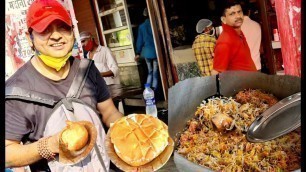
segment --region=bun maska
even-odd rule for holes
[[[158,119],[149,115],[141,114],[132,114],[122,118],[118,120],[112,125],[110,129],[111,131],[110,136],[112,144],[113,143],[116,154],[124,161],[128,164],[132,166],[140,166],[145,164],[151,161],[159,155],[167,147],[169,134],[167,125]]]
[[[63,142],[67,147],[68,150],[73,151],[77,151],[81,149],[87,144],[89,135],[87,130],[85,126],[76,122],[67,121],[67,129],[65,129],[62,133],[61,138]]]

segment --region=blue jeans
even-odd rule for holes
[[[145,59],[147,66],[148,70],[147,83],[148,83],[152,86],[150,87],[154,87],[155,90],[157,90],[158,84],[158,75],[159,77],[158,65],[157,58],[153,59],[149,59],[145,58]],[[153,79],[153,83],[152,81]]]

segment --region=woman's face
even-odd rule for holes
[[[45,55],[47,55],[53,57],[62,57],[69,53],[71,50],[73,46],[74,42],[74,36],[72,27],[69,26],[65,23],[59,20],[54,20],[43,32],[39,33],[34,30],[33,29],[32,36],[32,42],[36,50]]]

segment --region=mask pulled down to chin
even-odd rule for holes
[[[69,53],[62,57],[55,57],[57,58],[43,54],[37,51],[36,50],[36,55],[42,60],[44,64],[50,67],[56,69],[54,70],[59,71],[66,63],[69,58],[72,54],[71,50]]]
[[[94,42],[91,38],[83,48],[85,49],[83,50],[90,51],[92,50],[94,45]]]

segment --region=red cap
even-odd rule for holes
[[[49,25],[52,22],[57,19],[62,21],[66,23],[67,25],[72,26],[72,22],[68,12],[57,0],[35,0],[31,5],[28,10],[26,18],[27,23],[27,27],[32,29],[39,33],[43,32]]]

